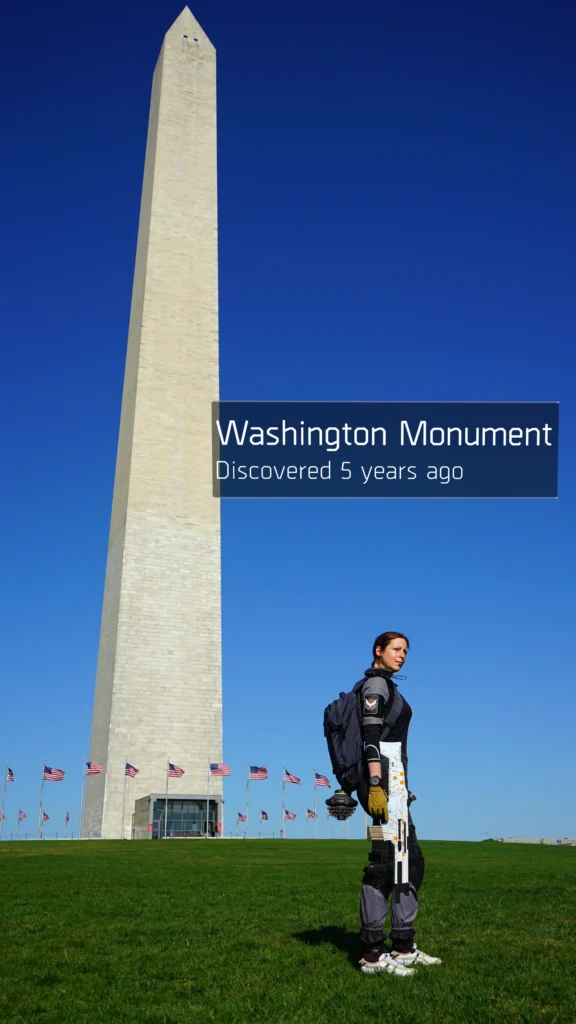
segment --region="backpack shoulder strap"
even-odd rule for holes
[[[365,676],[357,682],[352,688],[351,692],[356,698],[356,704],[357,714],[360,721],[362,716],[362,688],[367,680],[367,676]]]
[[[403,704],[403,699],[399,692],[397,684],[390,680],[393,687],[393,694],[390,706],[387,714],[384,720],[380,738],[381,741],[385,739],[395,724],[402,710]]]

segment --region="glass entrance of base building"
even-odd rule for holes
[[[184,838],[208,836],[213,838],[217,833],[216,826],[218,822],[218,803],[215,799],[208,802],[208,820],[207,816],[207,801],[195,799],[167,799],[167,814],[165,798],[154,800],[152,838]]]

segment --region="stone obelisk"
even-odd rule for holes
[[[216,54],[213,46],[187,7],[166,34],[153,79],[109,541],[89,760],[103,764],[103,774],[87,777],[83,835],[87,837],[129,838],[135,798],[164,792],[167,760],[185,769],[185,776],[170,780],[170,794],[206,794],[208,762],[222,760],[220,504],[212,494],[211,461],[211,402],[218,399],[216,92]],[[124,767],[126,760],[140,771],[129,784],[123,817]],[[221,779],[212,779],[210,791],[214,797],[221,793]]]

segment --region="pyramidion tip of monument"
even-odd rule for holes
[[[194,16],[189,7],[185,6],[168,30],[165,37],[167,40],[171,38],[188,38],[191,42],[206,43],[213,46],[209,38],[200,25]]]

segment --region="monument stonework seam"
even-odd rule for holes
[[[136,798],[164,790],[167,759],[185,768],[185,776],[170,780],[170,794],[206,793],[208,761],[222,760],[220,507],[211,490],[211,402],[218,399],[217,191],[216,146],[216,54],[213,46],[187,7],[166,34],[153,79],[109,541],[89,760],[104,763],[103,773],[87,779],[83,837],[128,838]],[[125,759],[140,770],[130,785],[122,822]],[[211,779],[211,797],[222,796],[222,779]]]

